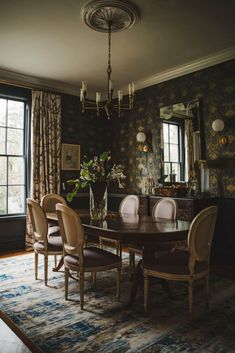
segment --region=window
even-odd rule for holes
[[[183,167],[182,160],[181,155],[182,157],[182,136],[181,125],[176,122],[163,122],[163,130],[164,152],[164,158],[163,156],[164,164],[164,174],[168,175],[166,181],[179,181],[183,180],[183,173],[182,169]]]
[[[26,210],[25,202],[26,198],[26,145],[25,141],[26,131],[25,127],[26,123],[27,104],[25,100],[5,98],[0,96],[0,216],[25,214]]]

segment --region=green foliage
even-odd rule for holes
[[[111,166],[111,156],[109,151],[106,151],[99,155],[101,156],[96,156],[92,159],[87,161],[87,157],[84,155],[84,161],[81,163],[80,176],[78,179],[70,180],[66,181],[68,185],[74,185],[73,191],[67,194],[67,201],[71,202],[81,188],[82,189],[88,187],[92,183],[99,181],[103,181],[107,182],[112,181],[118,181],[119,187],[123,187],[122,182],[125,178],[123,171],[123,166],[119,164],[120,165],[115,164]]]

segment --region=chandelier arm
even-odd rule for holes
[[[112,24],[111,21],[108,21],[108,65],[107,69],[108,81],[108,95],[107,93],[108,100],[107,98],[108,103],[111,102],[112,99],[111,94],[111,86],[110,88],[111,80],[111,75],[112,71],[111,64],[111,28]]]

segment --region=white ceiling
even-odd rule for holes
[[[138,89],[169,78],[230,59],[235,58],[235,0],[133,0],[132,2],[140,9],[140,20],[135,26],[129,29],[112,35],[112,76],[116,90],[123,87],[130,81],[134,81]],[[88,1],[80,0],[0,0],[1,15],[0,26],[0,80],[15,78],[17,82],[23,81],[55,88],[60,87],[62,91],[78,94],[82,80],[87,80],[89,91],[104,90],[106,86],[107,52],[107,34],[94,31],[86,26],[82,21],[80,13],[83,6]]]

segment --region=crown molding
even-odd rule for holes
[[[215,54],[203,57],[198,60],[195,60],[187,63],[159,73],[151,75],[143,79],[138,80],[134,82],[136,90],[142,89],[150,86],[182,76],[197,71],[216,65],[229,60],[235,59],[235,45],[222,51],[216,52]]]
[[[54,80],[38,78],[36,77],[23,74],[3,69],[0,68],[0,83],[4,83],[6,84],[18,86],[30,89],[41,89],[55,91],[59,93],[63,93],[72,95],[79,96],[80,92],[80,90],[77,86]]]
[[[235,46],[227,49],[191,62],[185,64],[180,66],[175,67],[169,70],[164,71],[160,73],[154,74],[143,79],[135,81],[135,90],[139,90],[159,83],[179,77],[199,70],[204,69],[217,64],[230,60],[235,59]],[[2,83],[19,86],[31,89],[44,89],[72,95],[75,96],[80,96],[80,91],[79,87],[59,81],[39,78],[31,76],[0,68],[0,83]],[[126,87],[123,87],[123,92],[126,93]],[[95,92],[90,92],[91,94]]]

